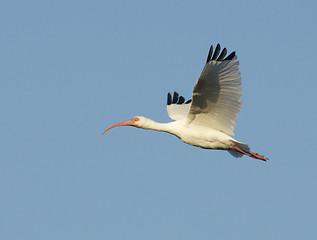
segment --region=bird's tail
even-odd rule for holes
[[[255,159],[263,160],[264,161],[268,160],[269,159],[260,154],[253,152],[251,152],[249,146],[246,144],[238,142],[234,142],[234,146],[232,146],[230,150],[227,151],[233,156],[236,157],[241,157],[244,155],[246,155]]]

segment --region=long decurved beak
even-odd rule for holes
[[[120,126],[126,126],[128,125],[133,126],[134,124],[135,123],[131,120],[127,120],[127,121],[120,122],[109,127],[105,130],[101,133],[103,134],[105,133],[112,128]]]

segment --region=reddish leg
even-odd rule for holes
[[[269,159],[260,154],[252,152],[248,152],[243,150],[236,146],[233,146],[232,148],[246,155],[255,159],[263,160],[264,161],[268,160]]]

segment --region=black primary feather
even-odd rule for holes
[[[171,105],[172,101],[172,97],[170,93],[168,93],[167,98],[167,105]]]
[[[176,92],[174,92],[173,97],[173,99],[171,93],[168,93],[167,96],[167,105],[176,104],[187,104],[191,102],[192,100],[190,99],[185,102],[185,98],[182,96],[181,96]]]
[[[219,61],[232,60],[235,56],[235,52],[233,52],[225,58],[225,57],[227,53],[227,49],[225,48],[220,52],[221,48],[220,45],[221,44],[217,44],[214,54],[213,51],[213,46],[211,45],[207,58],[207,64],[210,61]],[[218,54],[220,53],[220,55]],[[219,58],[218,56],[219,55]]]
[[[233,52],[224,59],[225,60],[232,60],[235,56],[235,51]]]
[[[174,92],[173,99],[172,103],[175,104],[177,103],[179,94],[176,92]]]
[[[213,50],[213,46],[211,45],[208,56],[207,55],[207,59],[206,63],[208,63],[211,59],[212,54]]]
[[[218,58],[217,61],[222,61],[226,55],[227,54],[227,50],[228,49],[224,48]]]
[[[215,51],[211,60],[216,60],[217,56],[218,57],[220,50],[220,46],[221,45],[217,44]]]
[[[183,104],[185,102],[185,98],[181,96],[180,96],[178,100],[177,104]]]

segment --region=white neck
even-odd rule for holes
[[[172,123],[159,123],[154,121],[150,119],[145,119],[145,121],[140,124],[140,128],[147,129],[149,129],[157,131],[170,132],[171,134],[172,129],[170,125]]]

